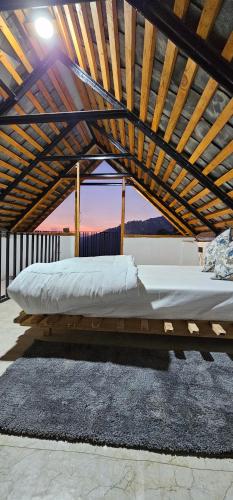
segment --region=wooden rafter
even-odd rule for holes
[[[176,125],[188,96],[189,91],[198,68],[198,65],[190,58],[188,58],[181,80],[180,86],[179,86],[175,101],[167,126],[164,136],[165,141],[169,142],[176,126]],[[206,39],[220,8],[222,0],[206,0],[205,6],[204,6],[197,29],[197,34],[204,39]],[[164,151],[160,150],[154,170],[154,174],[159,175],[165,156]]]
[[[125,55],[126,77],[127,108],[131,111],[133,111],[134,103],[134,72],[135,56],[136,48],[135,50],[136,40],[136,11],[124,0],[124,8],[125,30]],[[134,125],[131,123],[128,124],[129,148],[131,153],[134,154],[135,142],[135,134]],[[132,168],[134,169],[133,163],[131,163]]]
[[[5,67],[10,71],[12,75],[20,86],[23,82],[21,78],[17,72],[13,68],[6,57],[4,56],[1,60]],[[39,112],[44,111],[43,107],[39,103],[39,102],[33,95],[31,91],[27,92],[27,96]],[[12,44],[15,51],[17,52],[19,44],[16,41],[14,37],[11,37],[10,40]],[[24,58],[24,62],[30,71],[32,71],[32,68],[26,57]],[[18,104],[14,107],[20,114],[24,114],[22,108]],[[47,138],[47,136],[42,132],[42,138],[45,139],[48,144],[50,144],[51,140]],[[52,123],[52,127],[56,133],[59,133],[59,130]],[[56,150],[59,154],[60,150],[61,149],[57,148]],[[19,135],[25,134],[22,130]],[[32,143],[28,136],[28,142]],[[39,145],[39,150],[42,151],[43,147],[42,149]],[[37,177],[34,182],[38,183]],[[4,32],[8,34],[8,30]],[[57,175],[56,171],[52,171]],[[41,130],[37,126],[36,131],[37,129]],[[73,152],[72,148],[69,149]],[[67,146],[67,142],[64,144]],[[25,61],[27,61],[27,65],[26,63]],[[42,173],[43,176],[43,170]],[[42,81],[41,84],[42,86]],[[44,90],[44,85],[43,88]]]
[[[190,30],[187,25],[173,13],[165,2],[160,2],[160,0],[155,0],[152,2],[137,0],[128,0],[130,4],[141,12],[144,16],[147,19],[156,26],[194,61],[202,68],[206,71],[215,79],[231,94],[233,93],[233,82],[232,73],[230,65],[225,62],[208,43],[205,42],[194,30]],[[207,13],[212,9],[207,7]],[[202,23],[205,24],[205,18]]]
[[[128,110],[127,115],[127,119],[133,123],[142,131],[156,143],[156,140],[159,146],[182,166],[188,170],[200,183],[212,192],[228,206],[233,206],[231,199],[220,189],[214,185],[210,178],[202,174],[199,168],[192,164],[182,155],[176,152],[172,146],[161,138],[160,134],[157,134],[150,129],[139,117]],[[101,85],[97,83],[85,73],[75,64],[71,62],[68,58],[61,55],[60,57],[63,63],[74,71],[77,76],[83,80],[92,88],[96,90],[105,100],[117,108],[123,109],[127,109],[124,104],[116,99],[109,93],[105,91]],[[168,187],[166,187],[167,191]]]
[[[156,29],[152,24],[145,20],[144,40],[143,57],[142,66],[141,89],[140,96],[141,94],[140,103],[140,119],[145,122],[147,119],[147,114],[151,83],[152,72],[154,63],[156,42]],[[138,158],[141,162],[143,156],[144,142],[144,135],[142,131],[138,131]]]
[[[69,110],[74,110],[75,107],[67,87],[64,92],[63,81],[58,69],[54,68],[48,69],[48,75],[61,100],[65,106]],[[37,56],[41,59],[45,53],[44,49],[35,38],[34,35],[32,36],[29,29],[26,28],[25,17],[21,11],[17,11],[16,14],[20,22],[21,26],[23,26],[24,31],[27,38],[34,50]],[[54,111],[59,111],[55,103],[51,104],[53,102],[47,91],[46,92],[46,87],[43,82],[38,82],[40,86],[40,90],[45,98],[48,102],[51,107]],[[85,143],[87,139],[86,131],[82,127],[78,126],[78,129]],[[54,124],[51,125],[56,134],[59,131],[56,129]],[[65,142],[66,147],[71,148],[68,142]],[[80,94],[83,96],[84,94]]]
[[[182,152],[190,137],[196,126],[200,120],[204,112],[214,95],[218,87],[218,83],[214,79],[209,79],[200,98],[184,131],[180,140],[177,147],[177,151]],[[222,52],[222,56],[229,61],[231,61],[233,56],[233,34],[232,32]],[[226,151],[226,156],[224,157],[225,153],[219,152],[220,157],[216,156],[216,161],[212,160],[213,168],[205,168],[203,172],[206,175],[212,171],[223,160],[228,156],[227,146],[224,150]],[[164,175],[163,179],[166,180],[169,178],[176,164],[173,159],[169,164],[168,168]],[[173,188],[174,187],[178,186],[187,173],[183,170],[173,184]],[[190,189],[197,184],[194,180],[190,185]]]
[[[105,4],[106,8],[109,41],[110,47],[113,80],[115,96],[118,101],[122,101],[122,85],[121,80],[120,57],[120,53],[118,33],[118,28],[117,11],[116,0],[107,0]],[[125,127],[122,119],[119,123],[120,135],[122,145],[124,146],[126,143]]]
[[[160,83],[154,111],[153,119],[151,127],[153,131],[157,132],[159,125],[164,106],[172,76],[178,52],[178,47],[172,42],[168,39],[165,55],[164,61],[163,68],[161,75]],[[189,0],[176,0],[174,6],[174,12],[178,17],[182,18],[185,14],[188,8]],[[147,156],[146,165],[149,168],[151,164],[155,149],[155,145],[152,141],[149,144]]]
[[[103,18],[102,7],[100,2],[92,2],[90,6],[91,10],[93,26],[94,28],[99,57],[100,67],[103,85],[103,86],[106,91],[110,91],[111,85],[109,65],[108,58],[107,50],[107,46],[104,33],[104,23]],[[110,120],[110,127],[113,135],[117,140],[117,129],[115,120]],[[112,107],[107,103],[108,110]],[[114,149],[111,150],[114,152]]]
[[[22,61],[24,65],[26,70],[30,73],[34,70],[28,59],[21,49],[20,45],[16,39],[12,34],[6,23],[2,19],[1,29],[3,29],[3,32],[11,46],[17,56],[20,55],[22,56]],[[22,79],[20,76],[12,66],[7,58],[4,57],[0,59],[4,65],[15,79],[19,85],[23,83]],[[30,91],[26,94],[38,111],[44,110],[38,101]],[[19,12],[16,12],[16,15],[20,21],[23,27],[25,34],[28,35],[25,27],[25,23],[23,13]],[[37,83],[40,85],[40,89],[43,95],[46,93],[46,88],[42,81]],[[41,54],[40,48],[36,42],[34,41],[33,47],[36,48],[37,54]],[[51,126],[56,133],[59,133],[59,130],[52,123]],[[45,96],[49,103],[50,98],[48,92]]]

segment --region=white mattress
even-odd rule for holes
[[[115,294],[100,298],[87,297],[83,300],[79,300],[74,294],[66,300],[54,303],[55,313],[102,317],[136,317],[152,319],[182,319],[228,321],[233,321],[233,281],[227,281],[211,280],[212,273],[204,273],[199,266],[174,266],[138,265],[139,285],[137,289],[133,289],[123,294]],[[49,313],[43,310],[39,296],[30,301],[35,313]],[[14,299],[20,304],[20,297]],[[51,306],[51,296],[49,300]]]
[[[140,317],[162,319],[183,319],[229,321],[233,320],[233,281],[212,280],[213,273],[209,273],[203,272],[199,266],[162,266],[144,265],[138,267],[138,276],[145,289],[140,292],[140,297],[136,306],[138,311],[140,307]]]
[[[132,291],[127,294],[127,300],[124,298],[121,303],[110,305],[103,305],[100,310],[99,304],[96,308],[86,308],[83,314],[87,316],[118,317],[126,318],[137,317],[151,319],[177,319],[227,321],[233,321],[233,281],[212,280],[213,273],[204,273],[199,266],[138,265],[138,277],[141,282],[137,291]],[[69,314],[75,314],[74,310]]]

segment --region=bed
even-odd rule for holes
[[[26,317],[21,316],[21,323],[26,321],[37,316],[39,322],[53,324],[55,318],[57,322],[63,317],[63,325],[68,324],[68,319],[71,325],[85,324],[85,320],[79,318],[87,318],[86,325],[102,325],[102,330],[108,325],[113,324],[112,329],[116,328],[125,330],[126,324],[133,326],[132,320],[141,320],[139,330],[146,330],[150,332],[163,322],[163,331],[167,330],[174,331],[174,325],[179,321],[180,329],[182,320],[188,332],[200,334],[200,329],[196,322],[213,322],[216,330],[224,334],[227,329],[218,322],[227,322],[228,331],[233,321],[233,282],[229,281],[212,280],[212,273],[202,273],[200,266],[179,266],[143,265],[135,266],[132,257],[127,256],[90,258],[85,261],[81,259],[70,259],[51,264],[36,264],[23,271],[10,286],[8,290],[9,296],[15,300],[22,308]],[[116,320],[115,324],[105,321],[112,319]]]

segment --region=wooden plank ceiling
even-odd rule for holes
[[[31,9],[0,13],[0,110],[11,92],[17,93],[28,77],[54,48],[58,47],[119,101],[123,103],[154,131],[158,133],[205,176],[226,195],[224,202],[193,175],[181,166],[133,124],[123,119],[99,122],[102,132],[82,122],[71,128],[68,133],[64,132],[67,124],[58,123],[0,126],[0,228],[17,231],[35,229],[74,188],[73,182],[63,176],[69,170],[67,163],[36,161],[37,157],[61,134],[61,138],[48,154],[73,155],[83,151],[117,153],[116,141],[133,154],[136,160],[123,160],[114,164],[116,168],[131,171],[135,187],[164,214],[182,234],[193,234],[212,229],[218,232],[233,225],[232,210],[227,201],[233,199],[233,101],[229,93],[153,25],[123,0],[100,0],[95,2],[49,7],[56,31],[52,42],[43,42],[35,33],[30,18]],[[98,109],[111,109],[102,96],[83,83],[66,67],[56,61],[6,113],[17,115],[47,112]],[[187,26],[205,40],[230,63],[233,55],[233,23],[230,0],[177,0],[173,2],[167,0],[167,4]],[[98,162],[81,161],[81,170],[90,172],[97,167]]]

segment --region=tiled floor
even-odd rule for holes
[[[100,499],[115,500],[135,499],[140,500],[160,499],[233,500],[233,460],[201,459],[193,457],[177,457],[146,452],[93,446],[85,444],[74,444],[0,435],[0,500],[27,500],[31,499],[60,500],[79,500],[83,499],[96,500]],[[13,324],[13,320],[19,310],[11,300],[0,305],[0,374],[20,355],[39,333]],[[201,350],[232,349],[231,344],[221,341],[214,342],[189,340],[151,338],[138,336],[133,339],[139,345],[149,346],[151,342],[160,346],[164,343],[172,348],[188,350],[194,347]],[[84,341],[99,342],[132,343],[132,336],[99,335],[98,338],[93,338],[93,334],[75,334],[68,336],[71,341]]]

